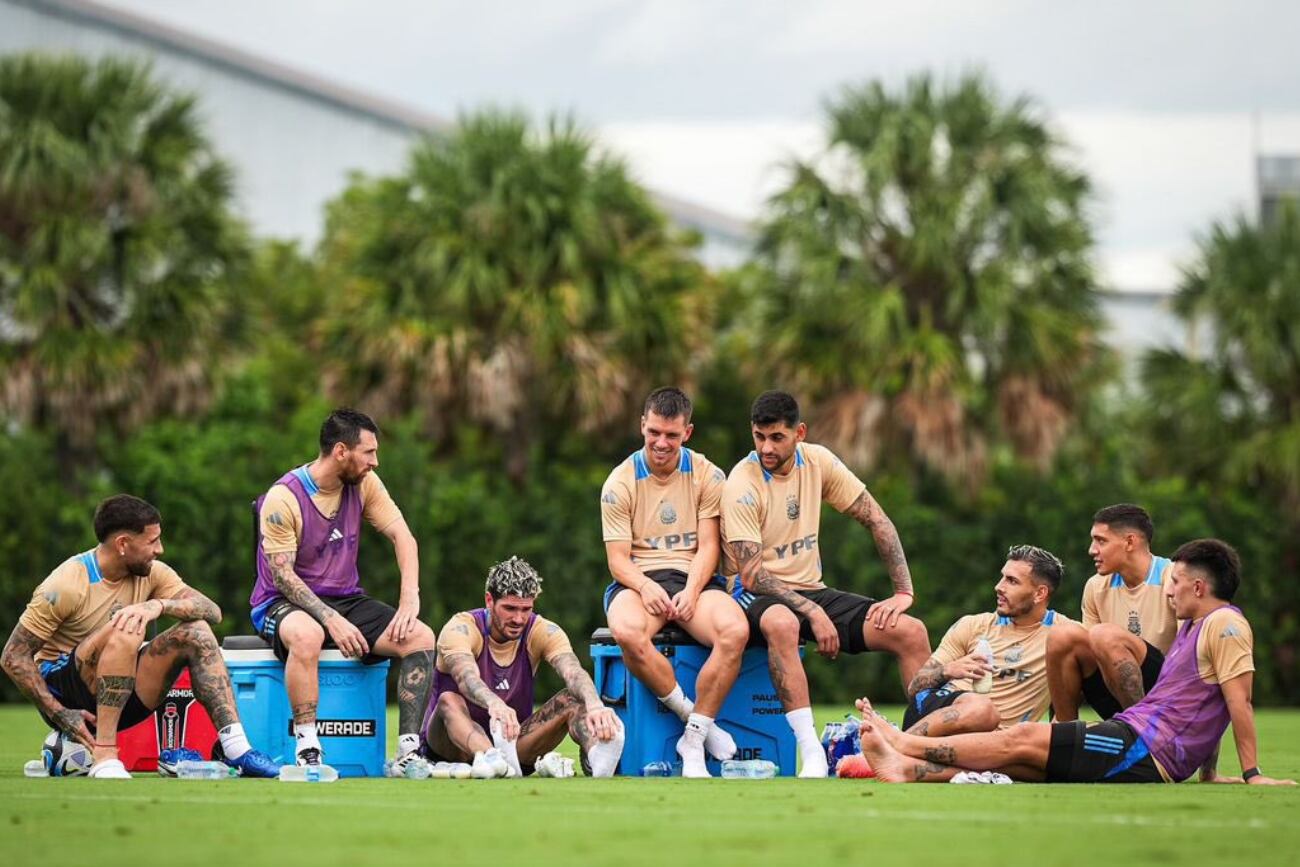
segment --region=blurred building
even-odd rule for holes
[[[349,173],[390,174],[402,170],[410,146],[420,135],[448,130],[450,121],[321,78],[144,17],[85,0],[0,0],[0,53],[28,51],[67,52],[92,57],[111,54],[147,58],[163,81],[199,96],[198,108],[218,151],[237,168],[238,199],[244,215],[259,234],[316,241],[322,228],[322,206],[345,186]],[[738,264],[746,255],[749,238],[745,222],[692,203],[656,193],[658,204],[680,225],[701,233],[701,260],[714,267]]]
[[[147,58],[163,81],[199,95],[198,109],[218,151],[237,168],[238,203],[254,230],[263,235],[300,239],[309,246],[320,237],[323,205],[342,190],[351,172],[379,175],[400,172],[412,142],[422,135],[450,129],[449,120],[356,90],[145,17],[86,0],[0,0],[0,53],[27,51],[68,52],[91,57],[112,54]],[[1107,340],[1130,361],[1152,345],[1184,345],[1186,330],[1168,311],[1166,291],[1106,291],[1102,302],[1109,324]],[[657,203],[680,225],[700,233],[700,259],[711,268],[739,265],[749,253],[753,233],[744,221],[674,197],[656,194]],[[1293,184],[1298,176],[1293,160],[1290,177]]]
[[[1288,155],[1274,155],[1256,157],[1259,216],[1262,224],[1267,225],[1272,222],[1282,201],[1288,199],[1300,204],[1300,156]]]

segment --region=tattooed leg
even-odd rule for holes
[[[1039,723],[1023,723],[1012,728],[986,733],[960,734],[942,738],[924,737],[903,733],[887,735],[881,730],[885,727],[873,718],[865,721],[862,727],[863,749],[867,756],[868,733],[874,749],[882,744],[889,749],[881,754],[886,763],[892,761],[891,753],[902,757],[908,763],[931,763],[961,769],[981,771],[996,770],[1023,780],[1039,780],[1044,779],[1050,745],[1051,725]],[[925,781],[937,780],[944,772],[928,769],[923,776]],[[893,768],[903,777],[915,777],[915,768],[909,765],[907,769]]]
[[[288,651],[285,667],[286,688],[296,724],[310,724],[315,722],[319,695],[318,667],[320,654],[325,640],[324,628],[305,611],[292,611],[283,617],[278,627],[278,634]]]
[[[470,761],[476,753],[492,748],[492,741],[484,730],[471,718],[466,700],[456,693],[444,692],[440,696],[429,726],[428,745],[435,754],[454,761]]]
[[[526,770],[539,758],[557,747],[568,733],[584,751],[595,738],[586,730],[584,709],[580,700],[568,689],[559,692],[540,707],[522,724],[517,746],[520,762]]]
[[[936,711],[923,718],[906,731],[907,733],[922,736],[935,737],[966,732],[986,732],[995,730],[1000,722],[1000,716],[995,706],[986,696],[968,693],[962,695],[950,706]]]
[[[214,634],[205,621],[190,621],[168,628],[150,642],[141,658],[138,674],[140,698],[148,707],[158,707],[182,667],[189,667],[194,696],[207,711],[218,730],[238,722],[231,681]]]
[[[97,654],[93,673],[94,679],[93,688],[97,702],[94,758],[96,762],[117,756],[117,733],[122,710],[135,689],[139,636],[110,627],[96,644]],[[89,668],[83,668],[83,675],[92,673]]]
[[[1141,670],[1146,654],[1146,644],[1142,639],[1123,628],[1114,624],[1107,623],[1094,626],[1089,632],[1089,642],[1099,670],[1110,692],[1121,706],[1126,708],[1140,701],[1145,694]]]
[[[418,733],[427,706],[429,693],[432,684],[435,650],[417,650],[401,658],[398,676],[397,692],[399,708],[399,734],[409,734]]]
[[[800,622],[793,612],[781,605],[772,605],[760,617],[760,628],[768,645],[769,667],[773,684],[785,712],[811,706],[807,679],[798,653]]]

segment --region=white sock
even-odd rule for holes
[[[397,756],[401,757],[415,751],[419,748],[419,736],[416,734],[400,734],[398,740]]]
[[[683,734],[676,745],[676,750],[682,761],[682,776],[686,778],[705,778],[711,776],[707,768],[704,751],[704,739],[712,724],[712,719],[692,712],[689,717]]]
[[[587,751],[588,761],[591,768],[591,777],[608,777],[612,776],[617,767],[623,751],[625,732],[621,721],[616,721],[616,736],[607,742],[595,741]]]
[[[685,727],[684,735],[690,742],[697,743],[702,747],[705,738],[713,723],[713,718],[692,712],[688,717]]]
[[[237,759],[251,750],[251,745],[247,739],[242,723],[235,723],[221,729],[218,734],[223,751],[226,757],[230,759]]]
[[[317,733],[317,727],[315,722],[300,724],[295,723],[294,727],[296,743],[295,752],[300,753],[307,749],[312,748],[321,749]]]
[[[809,751],[822,752],[822,746],[816,735],[814,719],[811,707],[803,707],[785,714],[788,723],[794,734],[801,753],[807,754]]]
[[[494,745],[502,754],[511,768],[518,777],[523,775],[517,752],[517,741],[508,740],[504,737],[500,723],[494,720],[490,725],[491,733]]]
[[[694,702],[685,695],[679,684],[667,695],[658,698],[662,703],[681,720],[685,722],[694,709]]]

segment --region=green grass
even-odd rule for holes
[[[1180,863],[1258,865],[1292,863],[1300,843],[1300,790],[1188,784],[1178,786],[893,786],[861,781],[614,779],[459,781],[344,780],[332,785],[285,785],[270,781],[179,782],[142,774],[130,782],[23,778],[22,762],[37,755],[45,730],[33,710],[4,705],[0,709],[0,857],[5,865],[140,865],[156,863],[245,865],[504,864],[734,865],[909,864],[1012,865]],[[1300,777],[1300,710],[1273,710],[1258,713],[1263,765],[1274,776]],[[1224,744],[1224,771],[1237,771],[1230,737]],[[818,721],[841,717],[843,709],[821,708]]]

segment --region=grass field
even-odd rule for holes
[[[614,779],[460,781],[344,780],[332,785],[286,785],[271,781],[176,781],[140,774],[131,782],[23,778],[22,763],[37,756],[45,728],[29,707],[0,705],[0,859],[4,865],[230,864],[319,865],[517,863],[521,864],[730,865],[912,864],[1011,865],[1195,863],[1200,864],[1294,864],[1300,847],[1300,790],[1188,784],[1179,786],[892,786],[862,781]],[[1263,711],[1258,714],[1262,765],[1273,776],[1300,777],[1300,711]],[[1237,769],[1230,737],[1224,743],[1224,771]],[[841,718],[844,709],[821,708],[817,721]]]

